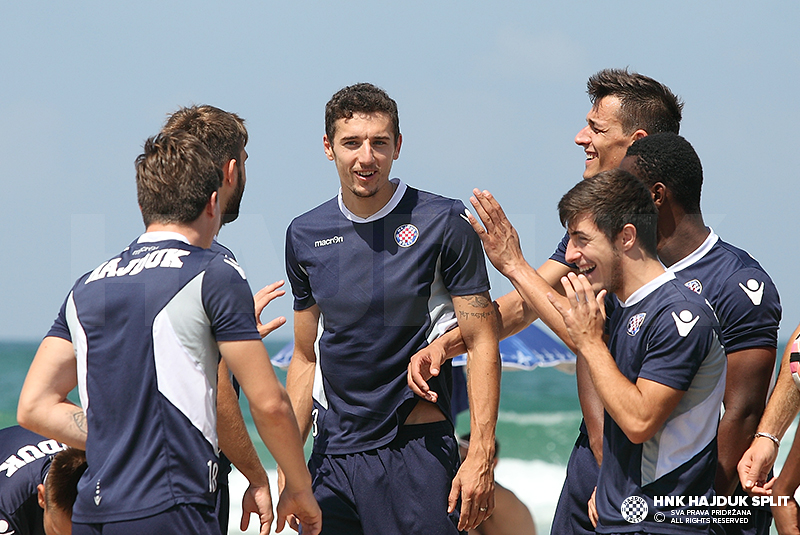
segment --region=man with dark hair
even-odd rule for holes
[[[704,222],[700,207],[703,173],[700,159],[689,142],[677,134],[663,133],[640,139],[629,148],[621,166],[639,178],[650,191],[659,212],[658,234],[658,255],[665,266],[676,275],[677,280],[706,299],[714,309],[720,324],[728,363],[724,404],[725,411],[719,425],[719,461],[715,488],[719,495],[747,496],[738,484],[737,465],[757,429],[758,422],[764,410],[775,365],[778,329],[781,317],[781,308],[777,289],[768,275],[750,254],[721,240]],[[770,516],[768,507],[747,508],[747,524],[727,523],[722,525],[726,533],[769,534]]]
[[[314,492],[322,508],[325,534],[360,534],[456,533],[476,526],[492,513],[494,431],[498,410],[500,370],[495,317],[481,245],[467,221],[463,203],[413,188],[390,176],[393,161],[398,158],[402,141],[395,102],[382,90],[370,84],[359,84],[339,90],[326,105],[325,155],[336,165],[341,187],[338,196],[293,220],[286,233],[286,265],[294,296],[295,349],[287,376],[287,387],[304,436],[313,430],[314,444],[309,466],[314,477]],[[421,399],[406,388],[405,376],[410,356],[457,323],[463,332],[468,354],[468,379],[472,408],[472,439],[468,458],[460,468],[450,408],[451,370],[448,365],[430,387],[439,394],[437,404]]]
[[[587,117],[587,126],[582,129],[575,138],[576,144],[583,146],[587,155],[585,179],[603,170],[616,167],[624,155],[627,147],[635,140],[650,134],[665,132],[679,133],[683,104],[666,86],[649,77],[621,69],[604,69],[591,76],[587,84],[587,91],[593,106]]]
[[[31,432],[18,426],[0,430],[0,456],[4,459],[0,467],[0,533],[20,535],[65,535],[71,533],[71,518],[73,505],[77,494],[77,483],[86,468],[84,451],[64,446],[56,441]]]
[[[635,140],[668,129],[678,131],[683,104],[666,86],[644,75],[617,69],[605,69],[592,76],[586,86],[593,106],[586,117],[587,125],[575,136],[575,143],[583,147],[586,155],[585,179],[599,172],[617,168],[627,149]],[[580,432],[569,460],[567,474],[553,522],[552,533],[558,535],[565,533],[589,534],[595,532],[588,516],[587,503],[591,495],[602,458],[602,406],[591,388],[585,363],[579,356],[576,367],[579,399],[586,421],[581,423]],[[559,279],[575,268],[564,259],[569,236],[565,235],[552,256],[537,270],[530,268],[507,276],[517,289],[497,299],[496,304],[499,314],[501,339],[519,332],[539,317],[574,351],[574,347],[560,316],[544,296],[554,288],[561,288]],[[430,401],[436,397],[427,387],[426,379],[437,374],[443,361],[464,352],[459,329],[453,329],[413,356],[408,373],[408,384],[414,392]],[[475,203],[493,201],[489,193],[475,190]],[[493,223],[507,230],[516,236],[516,232],[507,221]],[[521,292],[518,285],[531,286],[535,291]]]
[[[268,479],[250,438],[238,402],[239,384],[230,374],[224,361],[220,361],[217,403],[219,442],[221,448],[217,515],[222,533],[228,533],[230,494],[228,476],[231,470],[231,461],[248,479],[250,486],[243,497],[241,527],[246,530],[251,512],[258,513],[261,519],[272,523],[272,507]],[[203,142],[210,152],[213,160],[222,173],[222,185],[219,190],[220,205],[222,209],[222,225],[234,221],[238,216],[246,179],[245,165],[248,155],[245,149],[248,139],[248,134],[243,119],[237,115],[209,105],[194,106],[181,108],[169,116],[161,133],[187,132]],[[285,322],[285,318],[278,318],[262,326],[259,315],[268,302],[284,293],[280,288],[284,282],[279,281],[262,289],[256,296],[256,321],[262,338]],[[235,261],[235,255],[215,238],[210,250],[222,253]]]
[[[74,535],[106,533],[219,534],[219,525],[214,514],[218,469],[215,405],[218,361],[221,355],[247,395],[258,432],[286,475],[286,484],[276,511],[279,531],[290,513],[300,517],[305,533],[318,534],[321,520],[304,463],[302,445],[290,402],[273,371],[255,323],[253,299],[242,269],[231,259],[209,249],[222,219],[218,195],[223,175],[205,146],[196,138],[182,131],[149,138],[136,162],[137,194],[147,231],[121,253],[79,279],[65,301],[54,324],[34,358],[20,396],[17,417],[22,426],[87,451],[88,467],[80,482],[73,514]],[[66,395],[77,385],[83,410],[69,401]]]
[[[181,131],[189,133],[204,143],[209,150],[213,160],[223,172],[223,183],[220,189],[220,202],[222,210],[222,225],[230,223],[238,217],[246,180],[245,163],[248,155],[245,149],[248,139],[248,134],[243,120],[237,115],[209,105],[183,107],[169,116],[162,130],[165,134]]]
[[[597,533],[644,532],[648,533],[709,532],[711,525],[708,508],[683,500],[684,505],[664,506],[664,496],[691,496],[708,504],[713,503],[717,453],[716,431],[725,384],[725,356],[715,315],[702,298],[677,281],[673,272],[665,270],[655,254],[657,210],[648,191],[636,178],[621,169],[601,173],[577,185],[559,201],[559,214],[570,236],[566,259],[578,266],[579,275],[571,273],[562,280],[567,300],[548,293],[548,297],[561,314],[579,355],[586,360],[591,380],[605,410],[603,457],[595,493]],[[611,294],[616,305],[608,320],[609,344],[604,341],[605,324],[604,297]],[[687,520],[678,527],[663,522],[667,514],[700,520],[698,524]],[[692,512],[698,509],[705,509],[703,516]]]

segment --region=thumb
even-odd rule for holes
[[[432,376],[437,376],[439,375],[442,363],[442,357],[437,354],[431,357],[430,372]]]
[[[451,490],[448,499],[448,513],[455,511],[460,493],[460,483],[458,479],[459,478],[455,478],[451,486]]]

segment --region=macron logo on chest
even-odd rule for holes
[[[314,241],[314,247],[322,247],[335,244],[339,244],[344,241],[343,236],[333,236],[333,237],[321,240]]]
[[[133,276],[139,273],[145,269],[151,269],[156,267],[173,268],[179,268],[183,267],[182,257],[190,254],[190,251],[180,249],[169,248],[149,252],[143,257],[131,260],[125,267],[119,267],[120,258],[116,258],[106,262],[97,267],[89,276],[85,284],[108,277],[119,277],[127,275]]]

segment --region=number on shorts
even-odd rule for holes
[[[316,438],[318,434],[318,428],[317,421],[319,412],[320,411],[316,408],[312,410],[312,436]]]
[[[209,492],[216,492],[218,483],[217,482],[218,472],[219,468],[218,463],[211,460],[209,460],[207,464],[209,470],[208,474],[209,482]]]

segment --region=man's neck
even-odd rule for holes
[[[660,224],[659,233],[658,254],[661,261],[668,267],[683,259],[701,246],[711,232],[705,225],[701,214],[687,214],[683,213],[672,220],[673,225],[668,229],[662,229]]]
[[[360,197],[343,188],[342,191],[342,201],[347,209],[353,214],[365,220],[378,212],[391,201],[397,188],[397,184],[391,180],[387,187],[382,189],[375,195],[368,197]]]
[[[635,292],[664,273],[664,268],[658,260],[648,257],[642,257],[637,259],[633,259],[629,258],[623,261],[622,271],[623,271],[621,288],[615,293],[620,301],[624,303]]]

